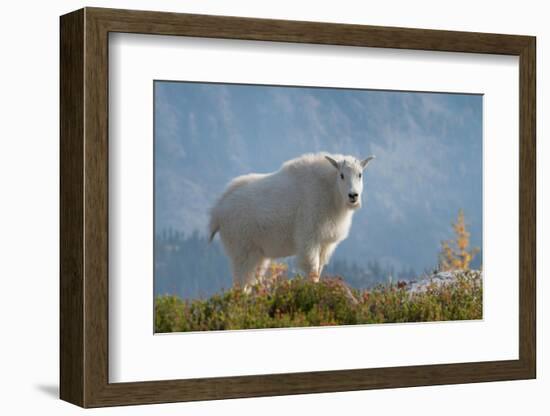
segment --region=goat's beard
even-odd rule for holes
[[[346,201],[346,206],[351,210],[356,210],[360,208],[361,206],[361,201],[359,200],[356,201],[358,202],[353,203],[349,201]]]

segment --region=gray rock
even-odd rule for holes
[[[437,286],[438,287],[455,283],[459,278],[461,276],[471,279],[481,281],[482,277],[482,271],[478,270],[454,270],[452,271],[438,272],[416,281],[409,281],[405,289],[410,293],[421,293],[427,291],[429,287]]]

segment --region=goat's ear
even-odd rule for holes
[[[329,156],[325,156],[326,160],[328,160],[335,168],[339,170],[339,166],[337,161],[336,161],[330,157]]]
[[[375,159],[375,156],[373,155],[365,159],[360,162],[361,165],[363,169],[364,170],[367,166],[371,160]]]

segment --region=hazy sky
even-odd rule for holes
[[[277,170],[284,161],[309,152],[325,151],[355,155],[358,159],[373,154],[377,157],[366,170],[363,206],[355,215],[349,238],[338,247],[335,256],[364,263],[375,259],[399,268],[413,266],[418,272],[436,265],[441,240],[452,237],[451,224],[460,208],[464,209],[474,245],[481,246],[482,214],[482,95],[472,95],[315,88],[169,82],[155,82],[155,224],[157,233],[169,227],[189,233],[196,230],[205,235],[207,230],[208,210],[232,177],[251,172],[269,172]]]

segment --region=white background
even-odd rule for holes
[[[308,20],[538,35],[538,41],[538,203],[538,309],[539,349],[538,380],[312,395],[134,407],[87,411],[88,414],[264,414],[299,413],[332,414],[343,411],[388,414],[457,415],[486,413],[495,414],[547,414],[550,407],[547,392],[550,387],[549,364],[542,347],[547,344],[548,332],[543,332],[545,302],[550,301],[550,295],[544,277],[543,241],[548,240],[550,229],[541,215],[549,203],[542,187],[548,178],[548,169],[542,165],[550,162],[550,147],[545,142],[543,126],[544,104],[550,96],[544,65],[550,53],[550,30],[543,2],[465,1],[456,2],[420,1],[355,2],[347,0],[302,2],[280,0],[260,2],[248,1],[156,1],[83,2],[66,1],[6,3],[1,14],[2,45],[3,55],[1,67],[2,99],[0,174],[2,197],[0,221],[0,258],[3,263],[0,311],[3,332],[0,359],[2,399],[0,409],[14,414],[36,412],[48,414],[75,414],[84,411],[56,399],[58,382],[58,58],[58,15],[85,5]]]
[[[120,382],[363,368],[518,359],[518,275],[509,271],[518,269],[519,260],[518,235],[518,192],[509,192],[519,187],[518,120],[518,57],[392,50],[384,49],[300,45],[228,40],[196,39],[140,35],[114,34],[110,41],[110,103],[109,172],[110,190],[109,341],[110,382]],[[177,334],[152,336],[153,320],[153,119],[153,79],[238,82],[409,90],[483,93],[484,206],[483,237],[484,301],[483,321],[359,326]],[[184,351],[185,357],[208,357],[191,360],[181,359]],[[502,238],[503,226],[507,229],[507,238]]]

